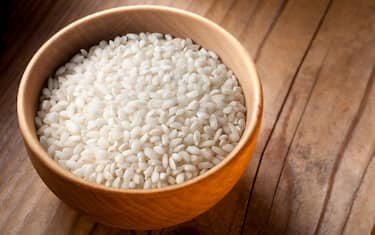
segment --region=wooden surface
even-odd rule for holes
[[[238,0],[216,1],[212,0],[102,1],[77,0],[65,1],[21,1],[9,2],[1,8],[0,83],[0,223],[0,234],[261,234],[370,234],[375,222],[375,114],[375,2],[371,0]],[[240,40],[256,61],[258,72],[263,84],[265,98],[263,124],[260,140],[250,166],[238,184],[218,205],[199,217],[179,226],[156,231],[124,231],[98,224],[61,203],[46,187],[36,173],[26,155],[18,130],[16,114],[16,93],[20,78],[26,65],[33,54],[46,39],[69,22],[96,11],[122,5],[143,4],[141,3],[168,5],[198,13],[220,24]]]

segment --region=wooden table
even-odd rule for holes
[[[22,0],[9,2],[2,7],[0,73],[0,234],[261,234],[370,234],[374,226],[375,216],[375,74],[375,1],[367,0],[265,0],[240,0],[216,1],[212,0],[138,1],[91,1],[87,0],[53,1],[31,1]],[[26,155],[17,126],[16,109],[16,92],[22,72],[32,55],[47,38],[67,24],[78,18],[97,11],[122,5],[144,4],[142,3],[168,5],[191,11],[204,16],[220,24],[241,41],[255,60],[264,89],[265,105],[262,133],[255,153],[246,174],[230,193],[216,206],[197,218],[182,225],[157,231],[128,231],[115,229],[96,223],[65,205],[48,190],[36,173]]]

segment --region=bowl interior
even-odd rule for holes
[[[47,78],[53,74],[56,69],[64,63],[82,48],[86,49],[102,40],[108,40],[120,35],[129,33],[152,32],[168,33],[174,36],[184,38],[190,38],[200,45],[217,53],[225,64],[236,74],[244,93],[247,111],[246,127],[240,142],[232,152],[236,152],[254,130],[261,111],[261,88],[253,64],[244,48],[228,33],[215,24],[194,14],[179,10],[163,7],[142,6],[138,7],[128,7],[109,10],[86,17],[64,28],[56,34],[40,48],[31,61],[25,72],[19,89],[18,112],[21,131],[26,142],[39,153],[40,158],[49,158],[38,142],[34,122],[34,118],[38,105],[40,92]],[[52,162],[52,158],[43,160]]]

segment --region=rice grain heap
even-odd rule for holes
[[[222,161],[233,149],[239,141],[245,127],[246,112],[242,91],[234,74],[223,64],[215,53],[202,48],[190,39],[174,38],[170,35],[157,33],[142,33],[119,36],[109,41],[102,41],[87,51],[83,49],[68,62],[57,70],[54,76],[48,79],[48,83],[42,91],[39,108],[35,121],[40,142],[51,157],[63,167],[79,177],[85,180],[110,187],[128,189],[146,189],[159,188],[182,183],[204,173]]]

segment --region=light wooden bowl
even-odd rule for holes
[[[253,63],[246,51],[234,37],[217,25],[207,19],[191,13],[173,8],[149,6],[137,6],[117,8],[97,13],[81,19],[67,26],[57,33],[38,50],[26,68],[19,88],[17,105],[19,124],[26,148],[34,167],[47,186],[62,200],[72,207],[102,223],[113,226],[130,229],[156,229],[173,225],[189,220],[207,210],[223,198],[233,187],[240,178],[249,162],[256,143],[260,127],[262,111],[262,91]],[[59,166],[43,149],[38,140],[34,123],[40,92],[47,78],[61,65],[81,48],[88,48],[103,39],[111,39],[118,35],[123,35],[130,32],[136,33],[143,32],[161,32],[184,38],[191,38],[200,45],[216,52],[224,62],[228,66],[234,71],[244,91],[247,110],[246,127],[240,142],[232,152],[218,165],[203,175],[181,184],[161,189],[145,190],[126,190],[109,188],[84,181]]]

